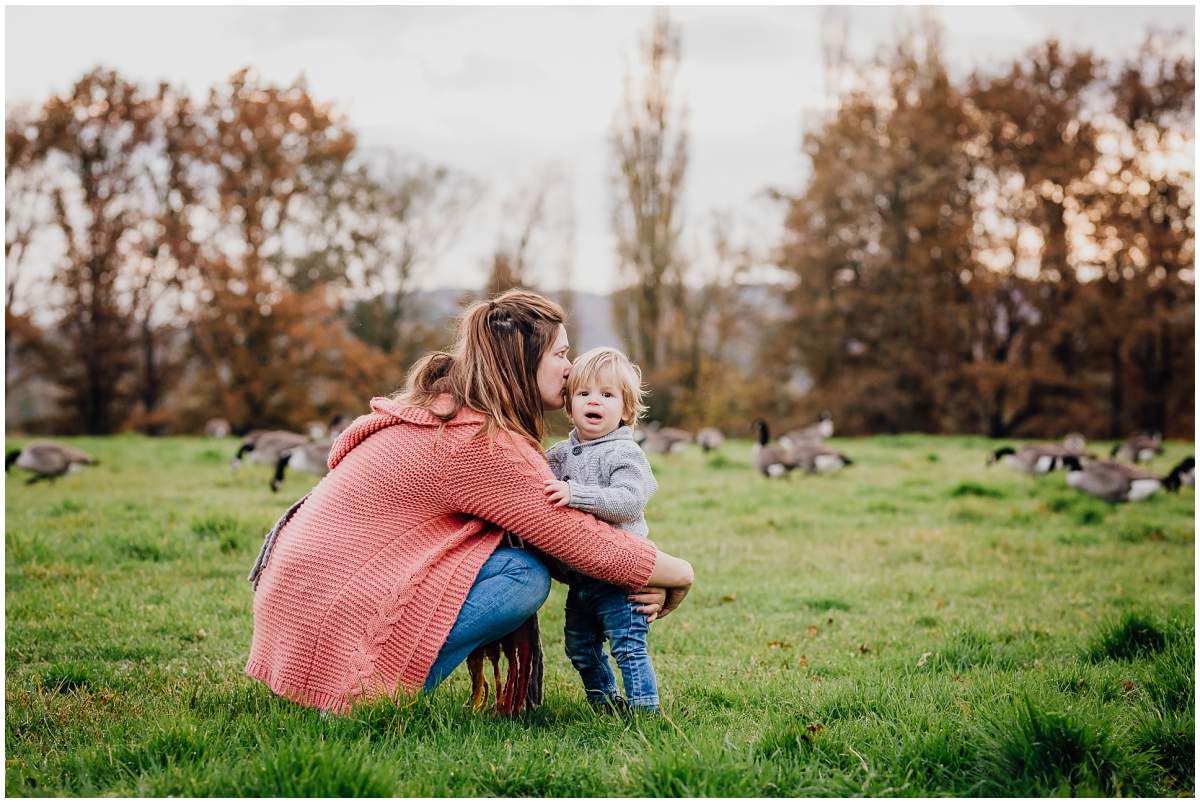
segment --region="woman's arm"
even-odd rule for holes
[[[443,472],[443,483],[449,504],[456,510],[485,519],[519,535],[533,545],[586,575],[633,590],[643,587],[651,580],[662,586],[678,588],[691,585],[691,565],[658,550],[652,543],[613,527],[582,511],[555,507],[544,497],[544,482],[554,479],[541,455],[530,446],[501,431],[490,448],[484,438],[472,438],[447,457]]]
[[[674,557],[660,550],[655,565],[654,570],[645,585],[669,588],[690,588],[694,581],[694,570],[688,561]]]

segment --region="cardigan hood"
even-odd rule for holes
[[[446,420],[436,413],[448,414],[452,409],[453,403],[449,394],[444,394],[437,399],[432,409],[411,405],[407,405],[389,397],[374,397],[370,403],[372,412],[358,417],[335,440],[328,457],[328,466],[331,471],[357,446],[373,434],[386,427],[401,423],[408,423],[426,426],[480,426],[487,420],[483,414],[465,406],[452,418]]]

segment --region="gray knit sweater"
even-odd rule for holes
[[[644,507],[658,486],[644,453],[635,441],[630,427],[622,426],[607,435],[593,441],[579,442],[577,430],[572,430],[569,439],[554,444],[547,452],[548,463],[556,478],[568,481],[571,494],[569,506],[592,514],[640,537],[648,537],[648,529],[644,515]]]

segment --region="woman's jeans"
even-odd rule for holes
[[[424,686],[425,691],[432,690],[477,648],[506,636],[537,612],[547,598],[550,588],[549,570],[528,550],[501,545],[482,566],[453,626],[430,671]]]
[[[567,599],[565,615],[565,647],[568,656],[582,678],[588,700],[597,705],[611,704],[621,699],[609,661],[603,650],[605,639],[622,675],[627,703],[633,709],[659,711],[659,694],[654,670],[647,652],[647,638],[649,627],[646,616],[635,611],[635,605],[627,600],[627,592],[618,587],[590,578],[577,580],[573,577]]]

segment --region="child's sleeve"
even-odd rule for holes
[[[560,478],[562,473],[561,468],[562,460],[564,455],[565,447],[568,442],[564,440],[556,443],[549,448],[545,454],[548,465],[557,480]]]
[[[646,503],[658,487],[644,452],[636,444],[621,442],[618,448],[607,456],[608,487],[580,484],[573,480],[569,481],[571,493],[569,505],[574,508],[588,512],[609,522],[620,523],[635,521],[642,516]]]

